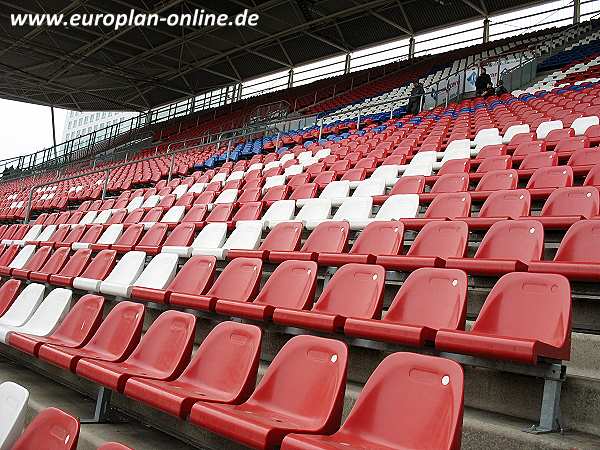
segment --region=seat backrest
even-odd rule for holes
[[[432,194],[433,193],[465,192],[468,188],[469,182],[469,176],[465,174],[446,174],[439,177],[433,186],[431,190]]]
[[[497,222],[492,225],[481,242],[475,254],[475,258],[519,260],[525,262],[537,260],[541,259],[544,248],[544,229],[540,222],[533,220],[507,220]]]
[[[103,231],[103,226],[99,224],[95,224],[90,227],[86,231],[78,242],[83,243],[91,244],[96,243]]]
[[[255,220],[250,221],[241,221],[237,223],[236,227],[222,247],[224,248],[229,249],[256,249],[259,245],[262,232],[262,222]]]
[[[116,242],[122,234],[124,226],[121,224],[113,224],[108,226],[104,232],[100,237],[97,242],[99,244],[112,244]]]
[[[216,258],[213,256],[192,256],[182,267],[166,288],[170,292],[199,295],[204,293],[212,283],[214,279],[216,267]]]
[[[570,350],[571,322],[571,289],[568,281],[564,276],[555,274],[539,274],[514,272],[502,276],[491,290],[472,328],[472,332],[477,332],[511,338],[536,340],[560,348],[567,345]]]
[[[104,303],[104,297],[97,295],[87,294],[79,299],[65,316],[52,335],[53,338],[57,338],[74,346],[80,345],[84,344],[97,329],[101,322]]]
[[[0,286],[0,317],[4,316],[3,315],[12,305],[17,296],[17,294],[21,286],[22,281],[17,279],[9,279]]]
[[[175,227],[167,237],[164,242],[163,246],[188,246],[191,244],[195,230],[195,225],[192,223],[181,223]]]
[[[10,245],[0,256],[0,266],[7,266],[16,256],[21,249],[20,245],[14,245]]]
[[[567,164],[574,167],[591,165],[592,166],[600,164],[600,152],[597,151],[597,149],[579,149],[572,153]]]
[[[262,260],[253,258],[236,258],[227,264],[206,295],[221,299],[237,301],[243,302],[251,300],[255,297],[259,287],[262,273]]]
[[[79,421],[75,418],[57,408],[47,408],[39,413],[28,426],[12,448],[12,450],[24,450],[35,449],[56,450],[76,450],[79,434]]]
[[[36,250],[36,245],[25,245],[16,255],[8,265],[8,267],[13,268],[21,268],[25,266],[29,260],[33,257]]]
[[[457,363],[448,359],[412,353],[395,353],[388,356],[382,361],[369,378],[341,429],[341,434],[353,436],[362,436],[375,446],[379,445],[383,448],[398,448],[459,449],[461,444],[464,403],[464,379],[462,367]],[[395,413],[398,407],[411,412],[398,417]],[[430,425],[435,422],[435,433]]]
[[[569,166],[556,166],[552,167],[543,167],[538,169],[534,172],[527,185],[527,189],[542,188],[551,188],[570,187],[573,183],[573,169]]]
[[[359,264],[349,263],[338,269],[323,290],[312,310],[318,312],[340,315],[344,317],[365,318],[380,318],[383,304],[383,292],[385,284],[385,270],[382,266],[366,264]]]
[[[160,221],[164,223],[177,223],[181,221],[185,214],[185,206],[171,206],[165,214]]]
[[[373,201],[372,197],[351,197],[345,199],[333,216],[332,220],[340,221],[347,220],[349,221],[354,220],[363,220],[369,218],[371,215]]]
[[[25,270],[34,271],[38,271],[45,263],[49,257],[52,251],[52,247],[48,246],[43,246],[38,249],[27,261],[22,267]]]
[[[397,255],[403,247],[404,226],[402,222],[390,221],[375,221],[367,225],[355,240],[349,253],[354,254],[391,255]]]
[[[29,397],[29,393],[27,389],[13,382],[7,381],[0,384],[0,417],[2,417],[0,424],[0,448],[7,450],[11,448],[20,435],[24,428],[27,411],[27,405]]]
[[[512,164],[512,159],[510,155],[504,155],[500,156],[494,156],[483,159],[477,168],[476,173],[486,173],[496,171],[503,171],[511,168]]]
[[[301,223],[295,222],[284,222],[278,224],[270,231],[261,244],[259,250],[276,251],[294,251],[299,249],[303,227]]]
[[[328,199],[322,198],[306,199],[305,204],[298,213],[294,220],[301,221],[320,221],[329,218],[331,210],[331,201]]]
[[[576,136],[584,135],[588,128],[592,126],[597,125],[600,123],[598,116],[589,116],[585,117],[576,118],[571,125],[571,127],[574,131]]]
[[[271,305],[271,306],[298,310],[307,309],[312,303],[315,295],[317,271],[318,267],[315,261],[305,261],[287,260],[278,266],[267,280],[257,297],[254,303],[259,304]]]
[[[457,193],[445,193],[436,195],[424,214],[424,218],[446,218],[453,219],[459,217],[469,217],[471,205],[471,197],[469,193],[465,192],[459,192]]]
[[[579,220],[570,227],[563,238],[553,261],[564,262],[587,263],[600,263],[600,223],[595,220]]]
[[[0,325],[19,326],[26,322],[37,308],[44,298],[45,285],[33,283],[27,286],[22,290],[9,308],[0,318]]]
[[[227,224],[223,222],[219,223],[209,223],[203,228],[192,243],[192,248],[220,248],[225,241],[227,232]]]
[[[146,256],[146,253],[142,251],[131,251],[124,254],[118,262],[105,280],[105,282],[127,285],[132,284],[139,277],[143,270]]]
[[[79,276],[86,266],[91,258],[92,253],[92,249],[79,249],[70,257],[58,272],[53,272],[62,276],[71,277],[75,277]],[[66,250],[67,256],[69,253],[69,249],[67,246]]]
[[[528,216],[530,211],[531,197],[529,192],[525,189],[518,189],[516,190],[507,190],[497,191],[490,194],[482,206],[479,212],[479,217],[505,217],[515,219],[519,217]]]
[[[417,235],[407,253],[408,256],[431,257],[438,257],[442,258],[453,257],[463,257],[466,251],[468,240],[468,227],[465,222],[457,221],[431,221],[426,224]]]
[[[132,286],[159,289],[163,289],[172,281],[175,276],[178,265],[178,255],[169,253],[160,253],[152,258],[152,259],[135,280]]]
[[[115,243],[116,245],[134,246],[137,244],[144,230],[143,224],[135,224],[128,226]]]
[[[526,155],[519,167],[520,170],[527,169],[538,169],[544,167],[548,167],[557,166],[558,162],[558,157],[557,153],[553,152],[542,152]]]
[[[237,198],[238,194],[238,190],[236,189],[226,189],[215,199],[214,203],[217,204],[227,204],[235,202]]]
[[[168,377],[178,373],[186,366],[192,351],[194,339],[196,318],[192,314],[171,310],[162,313],[155,319],[141,339],[138,345],[126,361],[135,365],[160,371]]]
[[[182,219],[182,222],[201,222],[206,215],[207,209],[207,205],[193,205]]]
[[[70,252],[70,248],[66,247],[62,247],[57,249],[46,261],[44,265],[39,269],[40,272],[46,274],[51,274],[58,273],[65,263],[69,257]]]
[[[423,192],[424,190],[426,179],[424,176],[407,176],[399,179],[394,185],[391,190],[389,194],[391,195],[406,194],[418,194]]]
[[[73,293],[72,289],[58,288],[51,291],[41,303],[25,324],[18,328],[18,331],[26,334],[30,334],[38,336],[46,336],[51,333],[65,316],[69,309]]]
[[[255,202],[248,202],[243,204],[232,218],[233,222],[242,221],[246,221],[257,220],[261,218],[263,207],[263,203],[259,201]]]
[[[546,143],[543,141],[535,141],[531,142],[525,142],[518,144],[512,156],[522,156],[527,155],[534,154],[546,151]]]
[[[385,194],[386,184],[384,179],[372,178],[368,178],[370,179],[363,180],[358,183],[358,185],[352,195],[352,197],[372,197],[377,195],[381,195]]]
[[[547,199],[541,211],[541,216],[580,216],[588,218],[598,215],[600,200],[598,191],[595,187],[587,186],[582,187],[567,187],[554,190]]]
[[[443,329],[457,329],[464,330],[465,325],[467,301],[467,277],[465,272],[455,269],[421,268],[409,274],[396,295],[383,320],[390,322],[428,327],[436,330]]]
[[[41,242],[47,241],[54,233],[56,231],[57,227],[56,225],[48,225],[46,226],[45,226],[41,233],[34,239],[34,241]]]
[[[226,402],[236,404],[247,399],[254,389],[260,360],[261,338],[261,329],[257,326],[229,321],[224,321],[215,326],[201,343],[195,355],[189,365],[178,379],[181,382],[187,382],[194,386],[201,386],[206,388],[211,392],[220,392]]]
[[[250,408],[254,405],[294,417],[298,422],[310,425],[311,430],[328,434],[336,430],[340,422],[343,404],[347,367],[347,345],[341,341],[306,335],[292,337],[281,349],[271,363],[256,389],[246,404]]]
[[[338,253],[343,252],[346,246],[349,232],[349,226],[348,222],[338,221],[321,222],[311,233],[302,247],[301,251],[306,252],[319,252]]]
[[[128,301],[120,301],[115,304],[89,341],[83,348],[87,351],[98,352],[111,356],[116,360],[128,356],[138,343],[141,335],[145,310],[144,305]]]
[[[333,181],[326,185],[319,197],[321,199],[344,198],[349,196],[350,188],[349,181],[345,180],[343,181]]]
[[[102,280],[110,273],[115,265],[117,253],[115,250],[101,250],[94,258],[80,276],[83,278]]]
[[[150,227],[147,232],[143,235],[138,244],[138,246],[149,246],[156,247],[160,246],[163,242],[166,236],[168,229],[168,225],[165,223],[156,223]]]
[[[226,204],[217,204],[212,210],[206,218],[206,222],[226,222],[231,219],[232,214],[234,209],[234,203],[228,203]]]
[[[158,222],[162,216],[163,214],[163,209],[159,207],[155,207],[148,210],[148,211],[141,220],[141,222]]]
[[[391,195],[384,203],[378,211],[375,217],[380,220],[398,220],[404,218],[413,218],[417,216],[419,205],[419,194],[398,194],[396,195]]]
[[[518,175],[517,171],[513,169],[507,170],[497,170],[486,172],[481,179],[476,187],[475,191],[493,191],[511,189],[516,189],[518,184]]]
[[[553,130],[559,130],[563,128],[563,124],[561,120],[557,120],[553,121],[549,121],[543,122],[539,124],[536,130],[536,139],[545,139],[549,133]]]

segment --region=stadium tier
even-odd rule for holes
[[[339,77],[243,101],[231,113],[219,112],[203,122],[186,118],[155,133],[153,145],[129,156],[83,168],[79,164],[0,182],[0,382],[10,373],[12,380],[0,383],[0,450],[99,448],[105,450],[130,448],[331,450],[470,449],[600,449],[600,174],[600,34],[594,21],[580,27],[553,28],[400,63],[386,73],[332,98],[313,94],[345,80]],[[523,58],[540,60],[536,77],[512,92],[438,103],[417,113],[407,113],[412,82],[419,81],[430,88],[458,71],[494,60],[518,64]],[[309,99],[298,108],[318,117],[313,124],[224,142],[203,143],[201,135],[226,123],[235,129],[256,105],[302,97]]]

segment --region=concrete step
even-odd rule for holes
[[[91,425],[82,425],[78,450],[93,450],[106,441],[118,441],[138,450],[162,449],[185,450],[193,448],[220,450],[237,450],[245,448],[183,421],[165,414],[115,393],[113,405],[126,417],[127,422]],[[565,449],[590,450],[600,448],[600,438],[584,433],[566,430],[562,433],[535,435],[522,431],[531,425],[529,421],[467,407],[465,411],[463,430],[463,449],[514,450],[520,449],[539,450],[552,450]],[[89,397],[59,383],[53,378],[31,369],[3,359],[0,363],[0,382],[8,380],[17,381],[30,391],[30,419],[41,410],[50,406],[55,406],[79,417],[86,417],[91,414],[93,403]],[[345,416],[360,391],[360,385],[350,383],[347,393],[348,401],[345,410]],[[158,431],[150,426],[158,427],[165,432]]]

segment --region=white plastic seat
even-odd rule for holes
[[[79,225],[88,225],[92,223],[95,219],[98,213],[97,211],[88,211],[81,219],[79,222]]]
[[[214,204],[228,204],[233,203],[237,200],[238,194],[238,190],[236,189],[225,189],[225,190],[221,192],[217,198],[215,199]]]
[[[284,153],[279,160],[281,163],[282,164],[283,164],[288,161],[295,159],[293,153]]]
[[[263,228],[272,228],[279,223],[291,220],[294,216],[296,206],[296,202],[293,200],[279,200],[274,202],[262,216],[261,221],[263,224]]]
[[[174,190],[173,189],[172,194],[176,196],[177,199],[181,198],[183,195],[187,193],[188,189],[188,185],[184,184],[179,184],[181,185],[176,186]]]
[[[351,220],[349,221],[351,229],[358,230],[365,228],[370,223],[374,221],[392,221],[404,218],[414,218],[417,216],[419,208],[419,194],[397,194],[389,197],[380,208],[374,218],[363,220]]]
[[[398,175],[399,167],[398,165],[383,165],[378,167],[377,167],[373,173],[370,178],[372,179],[376,179],[380,178],[384,180],[387,187],[392,187],[396,183],[398,179]]]
[[[470,159],[471,155],[471,151],[470,148],[465,148],[456,147],[445,151],[443,154],[442,160],[433,164],[433,170],[439,170],[447,162],[451,160],[462,159]]]
[[[112,209],[109,209],[99,212],[95,219],[93,220],[92,224],[106,224],[110,218],[113,212],[113,210]]]
[[[161,199],[161,196],[157,195],[150,195],[143,203],[141,206],[143,208],[152,208],[156,206],[160,203]]]
[[[73,293],[70,289],[58,288],[51,291],[39,305],[28,320],[22,326],[8,326],[0,325],[0,342],[6,343],[8,333],[15,332],[42,337],[47,336],[53,332],[69,310]]]
[[[161,253],[154,256],[133,284],[127,286],[123,285],[121,287],[121,296],[129,298],[133,287],[141,287],[157,289],[164,289],[172,280],[175,276],[177,271],[178,263],[179,258],[177,254],[169,253]]]
[[[264,167],[262,163],[255,163],[251,165],[248,168],[245,173],[247,174],[253,171],[258,170],[262,170],[263,166]]]
[[[322,191],[318,198],[328,200],[343,198],[349,197],[350,191],[350,182],[347,180],[342,180],[340,181],[333,181],[326,185]],[[316,199],[299,199],[296,203],[301,207],[305,205],[309,202]]]
[[[296,165],[288,166],[284,171],[284,172],[283,176],[287,178],[296,175],[300,174],[303,172],[304,168],[303,166],[299,164],[294,164]]]
[[[185,214],[185,206],[172,206],[165,214],[161,219],[160,222],[165,223],[176,223],[180,222],[183,218]]]
[[[227,177],[226,182],[233,181],[241,180],[244,176],[245,172],[243,171],[234,171]]]
[[[0,450],[10,450],[23,431],[27,414],[27,405],[29,397],[29,393],[27,389],[13,382],[7,381],[0,384],[0,416],[2,419],[0,422]]]
[[[489,135],[485,136],[478,141],[474,141],[475,143],[475,147],[471,153],[472,156],[476,157],[481,149],[486,146],[493,145],[502,145],[502,138],[499,134],[497,135]],[[484,129],[480,131],[485,131]]]
[[[274,175],[276,176],[271,176],[266,178],[265,183],[262,189],[263,194],[264,193],[269,189],[272,187],[278,186],[285,185],[286,181],[286,176],[284,175]]]
[[[461,149],[462,150],[467,149],[468,151],[471,147],[471,141],[468,139],[456,139],[454,140],[449,142],[445,149],[445,153],[452,151]]]
[[[550,121],[543,122],[539,124],[536,131],[536,135],[537,139],[545,139],[549,133],[553,130],[559,130],[563,128],[563,124],[561,120],[556,120]]]
[[[214,182],[218,182],[222,183],[226,180],[227,176],[228,176],[226,172],[222,172],[215,174],[212,178],[210,182],[212,183]]]
[[[48,241],[54,232],[56,231],[57,227],[56,225],[49,225],[44,227],[42,231],[33,239],[25,239],[12,241],[12,243],[23,246],[27,242],[39,242]]]
[[[423,163],[421,164],[412,164],[408,166],[402,175],[403,177],[418,176],[431,176],[433,172],[433,163]]]
[[[231,234],[222,246],[214,248],[193,247],[192,252],[192,256],[201,255],[209,255],[214,256],[220,260],[224,260],[229,249],[249,250],[253,250],[257,249],[260,243],[260,239],[262,234],[262,223],[259,221],[239,221]]]
[[[314,157],[320,160],[330,155],[331,153],[331,149],[327,148],[323,148],[325,149],[318,150]]]
[[[307,199],[297,215],[293,220],[302,222],[305,224],[317,224],[325,220],[330,218],[331,210],[331,200],[323,198],[315,198],[311,199]]]
[[[585,117],[577,118],[572,122],[571,128],[574,129],[576,136],[580,136],[584,135],[587,129],[592,126],[600,124],[599,116],[587,116]]]
[[[23,325],[32,315],[44,298],[45,287],[43,284],[33,283],[28,285],[21,291],[8,310],[0,318],[0,326],[12,326],[14,327]]]
[[[119,239],[123,232],[124,226],[123,224],[110,224],[102,234],[98,240],[96,244],[110,245],[115,243]],[[85,249],[90,248],[91,244],[89,243],[76,242],[71,245],[71,248],[74,250]]]
[[[36,251],[36,246],[32,244],[24,246],[8,265],[9,268],[14,269],[20,269],[26,264]]]
[[[502,138],[502,144],[509,144],[513,137],[519,134],[528,133],[530,132],[530,128],[529,124],[523,124],[519,125],[513,125],[509,127],[504,134]]]
[[[119,297],[128,297],[128,287],[139,277],[143,270],[146,257],[146,253],[142,251],[132,251],[124,254],[104,281],[98,281],[98,286],[97,290],[104,294],[113,295]]]
[[[207,183],[194,183],[188,191],[188,193],[197,194],[199,194],[203,192],[207,185]]]
[[[264,165],[265,166],[261,169],[263,173],[271,169],[278,167],[282,165],[282,162],[280,161],[274,160],[276,161],[272,161]]]
[[[191,246],[162,246],[162,253],[172,253],[186,258],[190,257],[194,248],[218,248],[222,246],[225,241],[227,232],[227,224],[223,222],[216,223],[207,223],[193,241]]]
[[[137,209],[143,206],[144,200],[143,196],[140,196],[133,198],[129,203],[126,208],[128,213],[130,213],[136,209]]]
[[[304,151],[299,154],[297,158],[300,163],[304,163],[303,162],[313,158],[313,156],[312,151]]]
[[[501,142],[500,132],[498,128],[489,128],[485,129],[482,129],[478,131],[474,139],[471,143],[471,147],[475,147],[487,145],[492,145],[497,143],[499,137]]]
[[[32,225],[25,235],[24,235],[22,239],[18,240],[12,240],[11,243],[12,243],[23,246],[27,241],[35,241],[37,238],[41,233],[43,229],[43,225],[39,224],[35,224],[37,225]]]
[[[350,223],[363,221],[367,221],[371,218],[373,199],[370,197],[350,197],[343,202],[331,219],[333,221],[346,221]],[[314,229],[319,223],[307,223],[306,226],[309,229]]]

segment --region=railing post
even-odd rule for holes
[[[318,140],[320,141],[322,138],[322,134],[324,122],[324,118],[322,116],[320,119],[319,136]]]
[[[34,189],[37,186],[32,186],[29,193],[27,205],[25,213],[24,222],[26,224],[28,224],[30,220],[31,210],[32,204],[32,200]]]
[[[171,158],[168,175],[167,183],[171,183],[169,182],[171,181],[174,167],[175,159],[175,153],[173,153],[171,157]]]
[[[360,124],[362,108],[359,107],[358,111],[357,124],[357,131],[361,130],[360,129]]]
[[[281,132],[278,129],[276,140],[275,148],[275,152],[276,154],[279,148],[280,140],[280,138]]]
[[[231,137],[228,142],[227,150],[226,155],[226,163],[229,162],[230,154],[232,143],[233,137]]]
[[[110,169],[107,169],[105,173],[105,178],[103,184],[102,195],[101,199],[104,200],[105,200],[106,196],[107,188],[109,180],[110,174]]]

